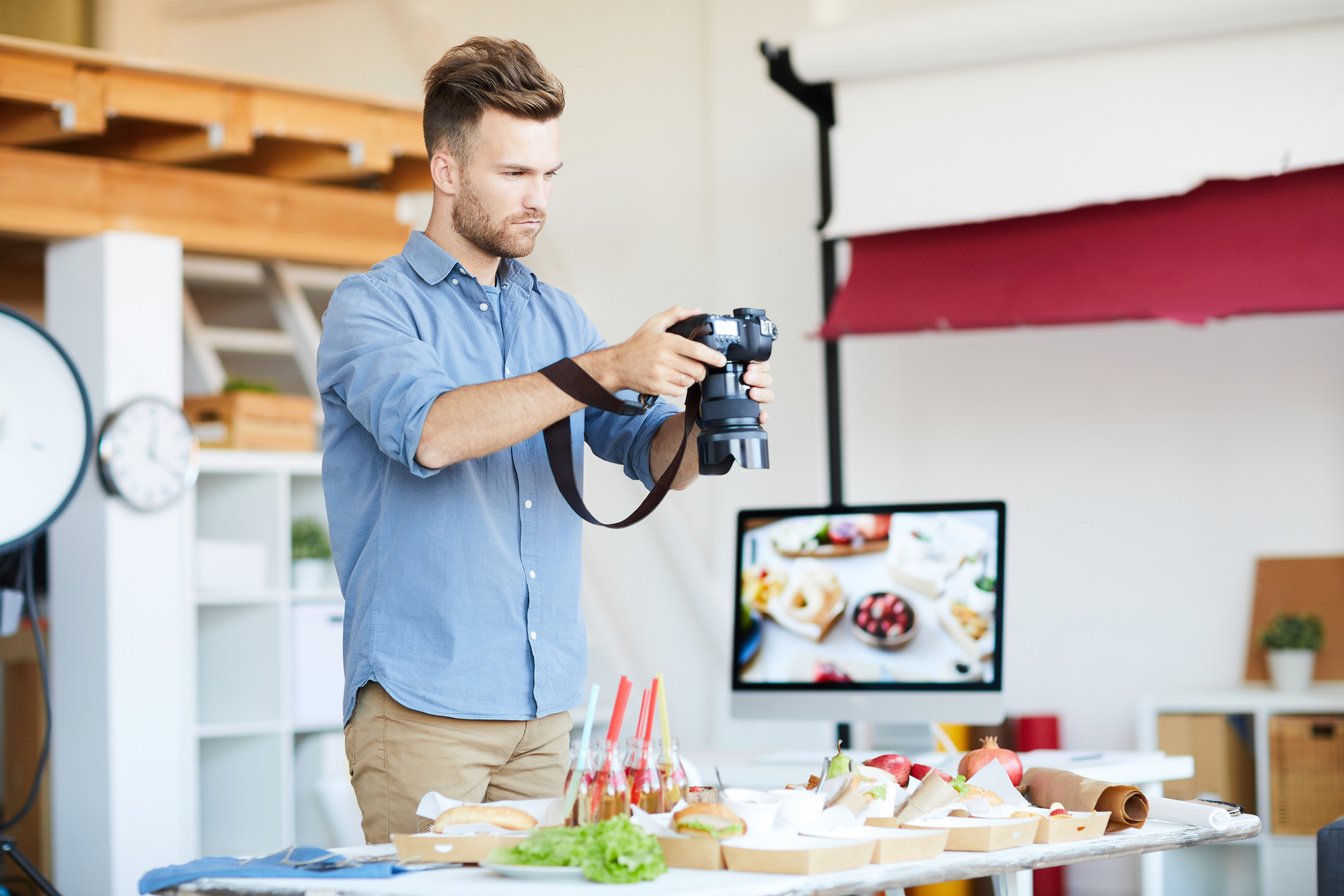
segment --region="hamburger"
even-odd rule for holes
[[[442,833],[447,827],[471,824],[488,824],[512,831],[525,831],[533,829],[537,824],[537,819],[525,811],[513,807],[478,804],[464,804],[446,810],[437,817],[431,827],[433,832]]]
[[[676,832],[683,835],[721,839],[746,834],[746,825],[743,819],[726,806],[716,803],[698,803],[690,805],[674,814],[672,818],[673,828]]]

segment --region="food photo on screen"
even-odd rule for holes
[[[824,512],[802,510],[744,511],[739,516],[735,680],[747,685],[819,685],[835,684],[992,686],[995,681],[1002,604],[1001,509],[988,505],[905,505]]]

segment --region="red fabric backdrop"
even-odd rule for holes
[[[1165,318],[1192,322],[1238,314],[1344,309],[1344,165],[1340,165],[1245,181],[1212,181],[1182,196],[1093,207],[1015,219],[899,232],[853,239],[851,275],[838,294],[820,335],[830,340],[848,334]]]

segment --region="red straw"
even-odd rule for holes
[[[657,701],[659,681],[655,676],[652,682],[651,688],[645,691],[647,699],[647,716],[644,722],[642,734],[638,735],[640,741],[639,746],[639,754],[638,771],[643,772],[646,766],[645,762],[652,729],[654,711]]]
[[[609,746],[617,743],[623,722],[623,717],[631,687],[631,681],[622,674],[619,682],[611,719],[607,733],[607,741]]]
[[[646,728],[646,718],[650,705],[650,694],[649,689],[643,689],[641,704],[637,721],[635,736],[636,741],[644,740]]]

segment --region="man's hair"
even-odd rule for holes
[[[558,117],[564,110],[564,88],[559,80],[541,64],[531,49],[520,41],[486,37],[474,37],[448,51],[426,74],[423,125],[426,148],[430,155],[446,143],[448,151],[459,161],[465,161],[472,151],[476,127],[485,109],[493,109],[512,115],[539,121],[547,121]]]

